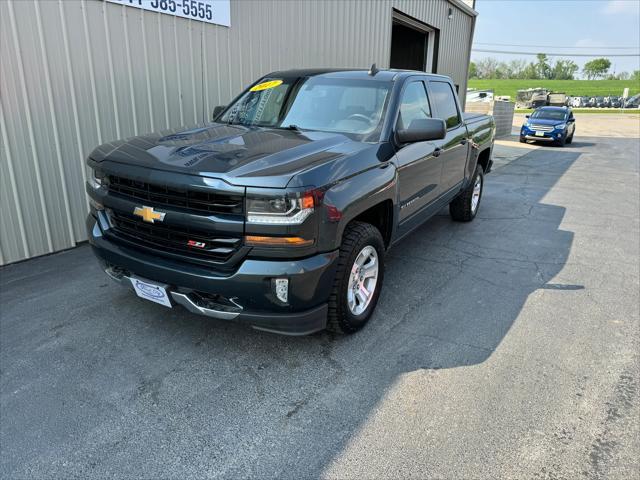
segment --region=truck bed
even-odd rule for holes
[[[464,111],[463,116],[464,121],[468,124],[475,123],[482,120],[487,118],[491,116],[488,115],[479,113],[469,113],[465,112]]]

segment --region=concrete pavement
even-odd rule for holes
[[[325,333],[303,338],[281,337],[147,303],[107,279],[86,247],[0,269],[0,283],[0,477],[5,478],[205,478],[613,478],[632,478],[640,473],[639,386],[639,142],[634,139],[577,137],[571,147],[524,147],[506,142],[496,148],[496,170],[488,176],[478,219],[469,224],[453,223],[445,210],[389,252],[385,285],[378,308],[368,327],[354,336],[335,337]]]

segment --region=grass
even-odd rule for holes
[[[559,92],[563,92],[571,96],[605,96],[612,95],[621,96],[625,87],[629,87],[629,97],[640,93],[640,82],[629,80],[527,80],[511,79],[507,80],[499,79],[469,79],[468,84],[468,88],[483,89],[490,89],[494,90],[494,94],[500,96],[507,95],[511,96],[511,100],[515,102],[517,90],[521,89],[534,88],[540,87]]]

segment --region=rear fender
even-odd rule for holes
[[[489,155],[491,158],[494,141],[494,135],[495,133],[494,122],[489,119],[485,122],[479,122],[475,124],[471,124],[468,128],[471,141],[472,148],[471,148],[465,172],[465,187],[470,182],[478,163],[478,159],[481,154],[487,150],[489,150]]]

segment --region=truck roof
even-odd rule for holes
[[[413,75],[422,75],[449,80],[447,76],[428,73],[423,71],[391,69],[379,69],[374,75],[370,75],[368,69],[349,69],[327,68],[318,68],[314,69],[295,69],[271,72],[264,77],[298,77],[325,76],[335,78],[367,79],[386,80],[391,81]]]

